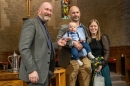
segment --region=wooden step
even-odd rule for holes
[[[126,82],[124,81],[112,81],[112,86],[126,86]]]

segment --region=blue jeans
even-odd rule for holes
[[[79,59],[79,52],[82,52],[82,50],[78,51],[78,49],[73,46],[71,49],[71,53],[73,57],[72,58],[72,59],[77,60]],[[91,49],[89,45],[85,42],[81,42],[81,43],[83,47],[84,48],[86,48],[84,49],[88,52],[87,53],[91,52]],[[84,53],[84,52],[83,51],[83,53]]]

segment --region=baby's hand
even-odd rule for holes
[[[81,39],[80,42],[85,42],[85,40]]]
[[[73,39],[70,37],[65,38],[66,41],[69,41]]]

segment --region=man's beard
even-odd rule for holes
[[[49,15],[45,15],[41,14],[41,16],[45,23],[46,22],[51,20],[51,18]]]
[[[72,21],[77,22],[80,20],[80,17],[76,17],[75,19],[73,16]]]
[[[51,19],[51,17],[47,16],[44,15],[43,17],[44,21],[50,21]]]

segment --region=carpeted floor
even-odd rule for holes
[[[126,86],[126,82],[121,80],[121,75],[119,75],[113,72],[111,72],[111,76],[110,74],[112,82],[112,86]]]

